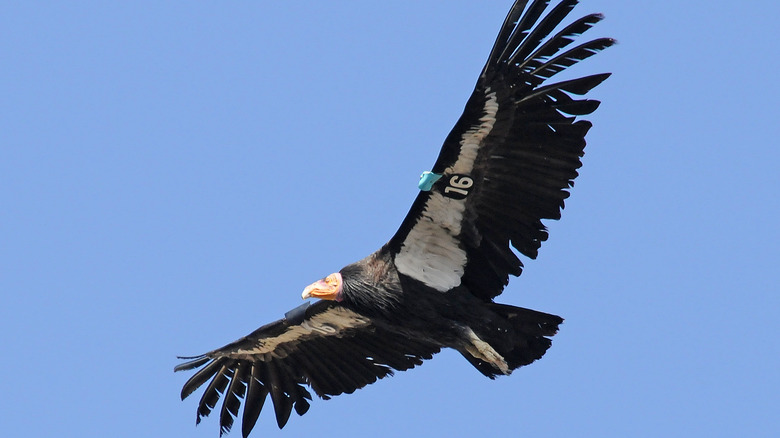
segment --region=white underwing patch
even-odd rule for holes
[[[455,173],[460,174],[469,174],[473,167],[474,162],[478,154],[480,145],[486,136],[491,132],[496,121],[496,117],[499,107],[497,100],[496,93],[492,91],[491,93],[489,87],[486,91],[486,102],[483,111],[483,116],[479,119],[480,124],[471,128],[462,135],[460,152],[458,158],[455,163],[446,169],[445,174]]]
[[[277,347],[282,344],[298,341],[303,341],[309,338],[327,336],[340,336],[345,330],[367,326],[371,323],[368,318],[342,307],[333,307],[304,321],[297,325],[290,326],[285,332],[277,336],[260,339],[255,347],[250,349],[241,349],[234,353],[241,355],[259,355],[268,353],[279,356]]]
[[[466,195],[457,199],[437,192],[431,192],[419,219],[409,232],[395,260],[398,271],[415,279],[441,292],[445,292],[459,285],[467,262],[466,252],[460,245],[461,225],[466,206]],[[479,152],[480,145],[493,128],[499,108],[495,92],[486,91],[486,101],[480,123],[468,130],[462,135],[460,143],[460,152],[455,163],[446,169],[445,174],[469,175]],[[453,186],[463,190],[470,188],[472,182],[469,178],[468,187]]]

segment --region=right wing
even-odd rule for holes
[[[394,255],[399,272],[443,293],[464,284],[478,298],[488,301],[500,294],[508,283],[509,275],[520,276],[523,265],[512,248],[533,260],[548,235],[542,219],[558,219],[579,168],[585,145],[585,135],[592,124],[577,117],[593,112],[599,106],[599,101],[572,97],[584,94],[607,78],[609,74],[594,75],[552,83],[547,82],[556,74],[614,44],[611,38],[600,38],[569,48],[569,44],[603,18],[598,13],[582,17],[550,36],[577,4],[577,0],[563,0],[544,15],[550,0],[517,0],[506,18],[486,64],[460,118],[446,139],[431,173],[436,179],[422,189],[399,229],[385,247]]]

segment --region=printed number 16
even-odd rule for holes
[[[457,193],[465,197],[468,195],[468,190],[473,184],[473,180],[466,176],[460,176],[456,175],[451,177],[449,181],[449,185],[445,188],[444,193],[450,193],[452,192]]]

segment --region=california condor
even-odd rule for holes
[[[544,16],[549,0],[516,1],[508,14],[463,113],[448,136],[432,169],[420,177],[420,192],[396,234],[376,252],[304,288],[303,298],[320,298],[316,303],[302,305],[245,337],[179,365],[174,371],[199,369],[184,385],[180,396],[184,399],[209,381],[197,407],[197,422],[211,413],[221,395],[224,399],[220,412],[221,433],[231,429],[243,398],[242,432],[245,438],[254,426],[266,399],[270,394],[279,428],[286,424],[293,409],[301,416],[309,409],[309,386],[322,399],[356,390],[389,375],[415,367],[444,348],[456,349],[480,372],[491,379],[542,358],[563,319],[558,316],[493,302],[508,283],[509,275],[520,276],[523,265],[513,249],[532,259],[548,236],[541,219],[558,219],[583,157],[586,134],[592,123],[575,118],[593,112],[600,102],[571,96],[583,95],[606,79],[610,74],[600,74],[548,84],[547,80],[566,68],[614,44],[614,39],[600,38],[569,48],[576,38],[603,18],[600,14],[586,15],[551,35],[578,2],[562,0]]]

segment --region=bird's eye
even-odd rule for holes
[[[327,283],[332,286],[336,286],[340,283],[339,276],[338,274],[334,273],[335,274],[331,274],[325,278],[326,283]]]

